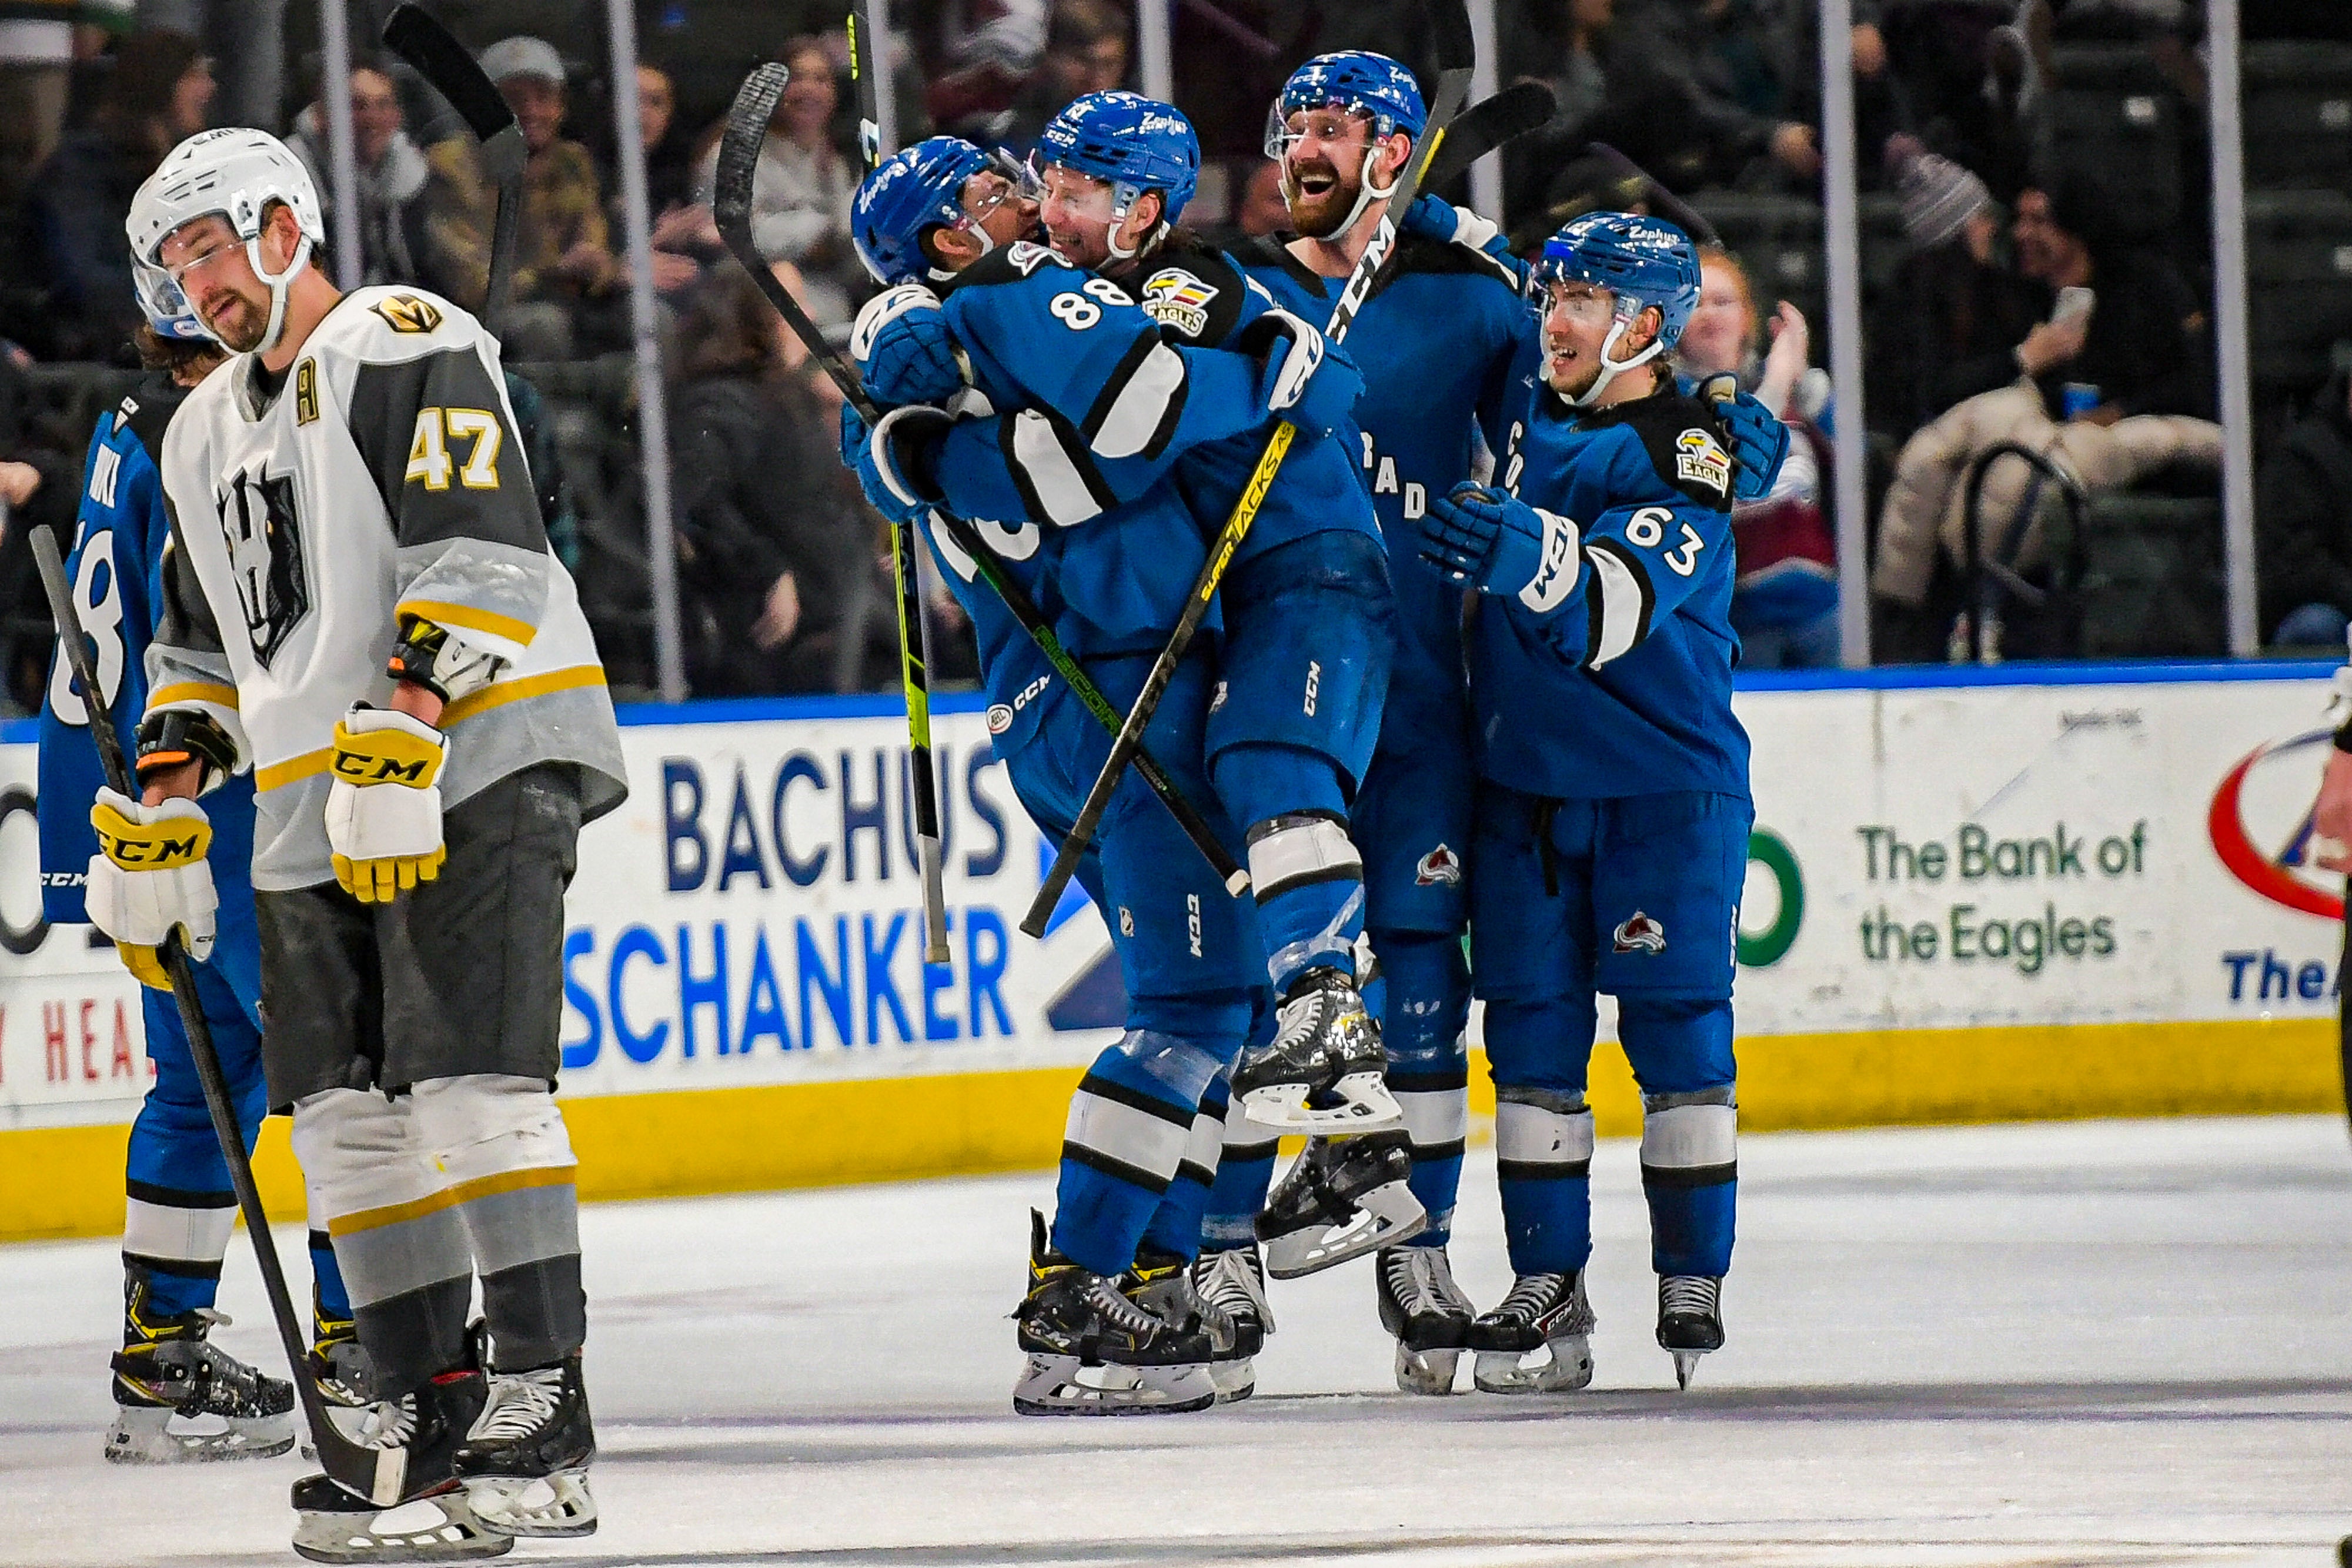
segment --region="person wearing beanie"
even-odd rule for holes
[[[1920,153],[1911,161],[1899,176],[1898,191],[1903,225],[1907,240],[1915,251],[1929,251],[1957,237],[1972,220],[1990,213],[1993,202],[1983,181],[1966,168],[1935,153]]]

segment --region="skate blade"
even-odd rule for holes
[[[1702,1357],[1708,1353],[1702,1351],[1678,1350],[1672,1352],[1678,1389],[1687,1391]]]
[[[1400,1390],[1409,1394],[1441,1396],[1454,1394],[1461,1351],[1452,1348],[1414,1351],[1399,1343],[1396,1352],[1395,1378]]]
[[[1571,1392],[1589,1386],[1594,1371],[1587,1335],[1556,1337],[1533,1352],[1481,1351],[1476,1354],[1473,1382],[1481,1392],[1505,1395]]]
[[[292,1542],[294,1552],[309,1561],[329,1563],[424,1563],[461,1561],[501,1555],[512,1550],[515,1537],[488,1529],[471,1511],[463,1491],[454,1490],[433,1497],[413,1500],[385,1511],[300,1511]]]
[[[1216,1387],[1209,1366],[1199,1364],[1157,1366],[1086,1365],[1076,1356],[1031,1353],[1013,1390],[1013,1406],[1018,1414],[1035,1416],[1120,1416],[1188,1412],[1207,1408],[1216,1401]]]
[[[1265,1270],[1274,1279],[1295,1279],[1341,1264],[1367,1252],[1405,1242],[1428,1227],[1428,1213],[1402,1179],[1368,1190],[1358,1198],[1359,1210],[1339,1227],[1319,1228],[1314,1225],[1265,1241]]]
[[[470,1477],[465,1483],[466,1504],[487,1529],[511,1536],[530,1538],[575,1538],[595,1533],[599,1515],[583,1468],[559,1470],[544,1478],[504,1477]]]
[[[1340,1079],[1333,1087],[1343,1103],[1325,1109],[1307,1106],[1308,1087],[1298,1083],[1276,1084],[1251,1091],[1243,1096],[1245,1116],[1250,1122],[1287,1131],[1321,1134],[1381,1132],[1403,1124],[1402,1111],[1377,1073],[1361,1073]]]
[[[199,1416],[185,1418],[200,1424],[194,1427],[172,1428],[178,1412],[165,1407],[119,1407],[116,1419],[107,1436],[103,1456],[110,1462],[128,1464],[174,1464],[271,1458],[289,1452],[296,1442],[291,1415],[243,1417]]]
[[[1210,1364],[1209,1372],[1215,1393],[1215,1403],[1221,1405],[1238,1402],[1251,1396],[1255,1389],[1254,1357],[1240,1357]]]

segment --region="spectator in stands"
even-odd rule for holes
[[[1770,349],[1764,352],[1765,330],[1745,268],[1728,251],[1701,247],[1701,295],[1677,348],[1678,369],[1694,378],[1728,372],[1791,428],[1790,451],[1771,494],[1761,500],[1734,505],[1733,523],[1738,574],[1730,614],[1742,643],[1741,664],[1760,668],[1832,666],[1840,660],[1834,543],[1824,512],[1830,451],[1813,420],[1826,405],[1829,379],[1808,366],[1809,328],[1801,311],[1780,301],[1770,322]]]
[[[2159,255],[2105,242],[2096,190],[2080,176],[2062,170],[2021,193],[2012,231],[2021,272],[2049,289],[2092,288],[2081,350],[2038,370],[2025,355],[2014,384],[1969,398],[1920,429],[1903,448],[1881,517],[1873,591],[1901,612],[1925,609],[1936,567],[1936,540],[1954,562],[1966,554],[1963,482],[1974,460],[1998,443],[2016,443],[2052,458],[2091,494],[2129,486],[2180,463],[2212,469],[2220,464],[2220,428],[2200,415],[2211,408],[2214,384],[2201,305],[2168,261]],[[1982,497],[1986,528],[2016,528],[2012,568],[2023,573],[2044,564],[2043,528],[2039,517],[2018,517],[2031,478],[2023,464],[2004,462],[1990,468]]]
[[[392,79],[374,66],[362,64],[353,68],[350,82],[362,274],[357,279],[336,279],[342,287],[422,281],[415,255],[423,238],[423,194],[432,173],[424,156],[405,133],[401,103]],[[299,115],[289,144],[308,168],[320,197],[330,241],[323,259],[332,267],[339,228],[346,219],[337,207],[323,103],[313,103]]]
[[[640,64],[635,74],[640,129],[646,161],[654,283],[657,292],[669,297],[691,285],[700,277],[704,267],[724,254],[710,208],[695,200],[692,140],[676,121],[676,89],[670,75],[657,65]],[[625,228],[620,173],[616,158],[604,171],[608,227],[617,236]]]
[[[1972,172],[1940,156],[1921,153],[1904,166],[1899,183],[1904,228],[1910,247],[1864,337],[1873,359],[1868,407],[1873,426],[1899,441],[1958,402],[2012,382],[2021,371],[2039,375],[2079,355],[2087,324],[2084,319],[2055,324],[2042,320],[2051,304],[2048,290],[2004,267],[1996,254],[2000,221],[1986,184]]]
[[[59,358],[110,359],[142,321],[132,287],[124,225],[136,188],[177,142],[203,129],[215,89],[210,64],[187,34],[155,30],[133,35],[121,43],[91,126],[68,133],[35,179],[27,207],[41,247],[52,309],[53,352]]]
[[[1749,171],[1809,184],[1820,172],[1821,157],[1814,128],[1785,114],[1760,112],[1742,99],[1742,87],[1766,51],[1731,0],[1618,0],[1604,61],[1607,103],[1590,133],[1619,147],[1668,188],[1685,192],[1736,182]]]
[[[829,137],[839,94],[831,57],[820,40],[806,36],[788,43],[779,56],[791,72],[762,142],[755,177],[752,236],[761,255],[772,262],[793,262],[807,283],[809,309],[821,323],[846,323],[866,284],[848,236],[849,210],[859,176]],[[718,145],[714,140],[698,166],[697,199],[708,205],[715,187]]]
[[[596,172],[584,147],[559,135],[565,112],[565,68],[554,47],[536,37],[514,37],[484,50],[480,62],[514,110],[528,150],[513,279],[513,304],[501,332],[509,360],[571,358],[582,329],[609,324],[619,270],[611,248]],[[471,140],[455,136],[427,150],[434,178],[428,195],[426,281],[469,308],[478,308],[485,298],[497,193],[483,178]]]
[[[2259,592],[2262,618],[2273,644],[2343,651],[2352,606],[2352,372],[2339,371],[2322,392],[2312,412],[2289,428],[2261,469],[2257,502]]]
[[[75,22],[80,8],[76,0],[16,0],[4,11],[7,19],[0,24],[0,210],[16,207],[31,176],[55,152],[65,125],[75,44]]]
[[[1524,215],[1552,202],[1554,176],[1590,139],[1586,127],[1604,107],[1608,83],[1602,61],[1607,32],[1614,17],[1615,0],[1568,0],[1565,5],[1509,8],[1500,19],[1502,40],[1498,54],[1522,78],[1540,81],[1552,89],[1556,107],[1552,120],[1540,130],[1516,141],[1505,152],[1505,206],[1514,215]]]
[[[1008,81],[1002,67],[988,63],[941,79],[926,97],[933,120],[942,127],[987,145],[1001,145],[1024,157],[1055,114],[1075,99],[1090,92],[1117,89],[1125,82],[1129,65],[1129,15],[1108,0],[1054,0],[1047,16],[1044,54],[1024,78]]]
[[[889,602],[870,591],[870,525],[843,477],[826,413],[810,394],[789,350],[798,349],[744,271],[728,261],[718,265],[686,298],[680,322],[683,379],[671,416],[681,591],[689,683],[698,696],[831,691],[862,684],[866,668],[865,623],[882,619],[866,612]],[[777,273],[791,287],[800,280],[782,264]]]

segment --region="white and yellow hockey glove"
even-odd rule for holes
[[[324,817],[338,883],[362,903],[390,903],[399,893],[436,878],[446,856],[438,777],[447,756],[447,740],[440,731],[408,715],[356,703],[335,728],[331,764],[332,780]]]
[[[170,799],[148,807],[110,789],[100,789],[90,813],[102,852],[91,858],[87,876],[86,906],[91,923],[112,938],[128,970],[146,987],[170,988],[159,949],[175,926],[191,961],[205,961],[214,946],[218,902],[207,859],[213,831],[205,812],[193,800]]]

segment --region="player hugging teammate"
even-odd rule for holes
[[[1683,420],[1656,460],[1714,481],[1712,531],[1660,570],[1727,563],[1728,495],[1769,484],[1778,426],[1745,402],[1712,406],[1681,399],[1659,361],[1689,309],[1654,273],[1612,274],[1606,288],[1626,370],[1586,440],[1536,450],[1523,435],[1538,414],[1570,430],[1608,387],[1539,387],[1544,328],[1487,224],[1429,198],[1416,204],[1344,360],[1316,330],[1374,233],[1426,117],[1410,74],[1384,57],[1349,53],[1312,60],[1286,87],[1268,134],[1302,237],[1223,256],[1176,226],[1198,167],[1197,142],[1175,109],[1126,93],[1091,94],[1066,108],[1042,137],[1033,191],[969,145],[937,138],[883,164],[859,196],[863,214],[934,167],[962,167],[970,182],[921,233],[928,273],[869,305],[853,345],[877,400],[900,411],[845,447],[878,506],[922,517],[936,505],[981,520],[992,549],[1066,608],[1121,586],[1139,652],[1171,622],[1201,559],[1192,542],[1214,537],[1276,415],[1304,431],[1221,591],[1213,691],[1196,738],[1170,730],[1248,838],[1278,1031],[1240,1056],[1208,1213],[1189,1292],[1125,1293],[1202,1331],[1224,1396],[1248,1390],[1247,1359],[1270,1327],[1256,1239],[1269,1239],[1276,1274],[1305,1272],[1380,1248],[1379,1303],[1406,1390],[1450,1392],[1462,1349],[1480,1352],[1480,1386],[1506,1392],[1578,1386],[1590,1375],[1580,1251],[1591,1123],[1580,1098],[1595,987],[1669,998],[1672,1066],[1653,1066],[1654,1029],[1628,1024],[1651,1101],[1644,1171],[1658,1199],[1664,1342],[1685,1354],[1720,1343],[1714,1298],[1729,1244],[1729,959],[1746,824],[1745,748],[1727,706],[1733,644],[1716,596],[1647,595],[1658,650],[1686,643],[1714,654],[1649,674],[1664,718],[1677,700],[1736,738],[1700,791],[1721,796],[1707,842],[1739,841],[1717,920],[1699,910],[1706,891],[1651,897],[1679,925],[1721,933],[1644,970],[1598,963],[1586,919],[1548,912],[1564,865],[1548,852],[1528,910],[1552,923],[1533,945],[1498,910],[1477,953],[1510,985],[1513,950],[1538,947],[1572,977],[1496,1053],[1506,1190],[1520,1283],[1482,1317],[1453,1282],[1444,1252],[1467,1123],[1465,1027],[1472,985],[1460,946],[1484,854],[1516,900],[1510,862],[1472,819],[1534,800],[1549,828],[1571,799],[1649,799],[1685,787],[1661,757],[1595,755],[1561,696],[1598,710],[1620,702],[1608,685],[1662,664],[1654,653],[1601,675],[1632,644],[1568,658],[1538,682],[1517,668],[1465,682],[1461,590],[1495,591],[1516,567],[1519,502],[1467,487],[1481,425],[1507,476],[1600,520],[1661,497],[1599,431]],[[1543,545],[1548,611],[1622,633],[1614,556],[1565,533]],[[1252,391],[1217,405],[1238,430],[1213,429],[1211,345],[1257,361]],[[1269,1197],[1275,1134],[1287,1127],[1322,1134]],[[1587,756],[1586,772],[1522,767],[1497,727],[1517,729],[1540,757]],[[1156,937],[1115,897],[1103,904],[1124,956]],[[1643,956],[1664,940],[1665,915],[1611,920]],[[996,666],[1024,667],[959,569]],[[1062,366],[1097,359],[1101,329],[1118,357],[1110,377],[1065,376]],[[1662,224],[1638,233],[1675,252],[1696,277],[1687,241]],[[1088,1088],[1082,1088],[1066,1155],[1082,1159]],[[1341,949],[1364,929],[1378,969]],[[1224,1097],[1213,1079],[1193,1140]],[[1027,239],[1033,198],[1051,250]],[[1031,805],[1050,833],[1069,813]],[[1364,1082],[1382,1063],[1393,1101]],[[1001,303],[1037,292],[1026,319]]]

